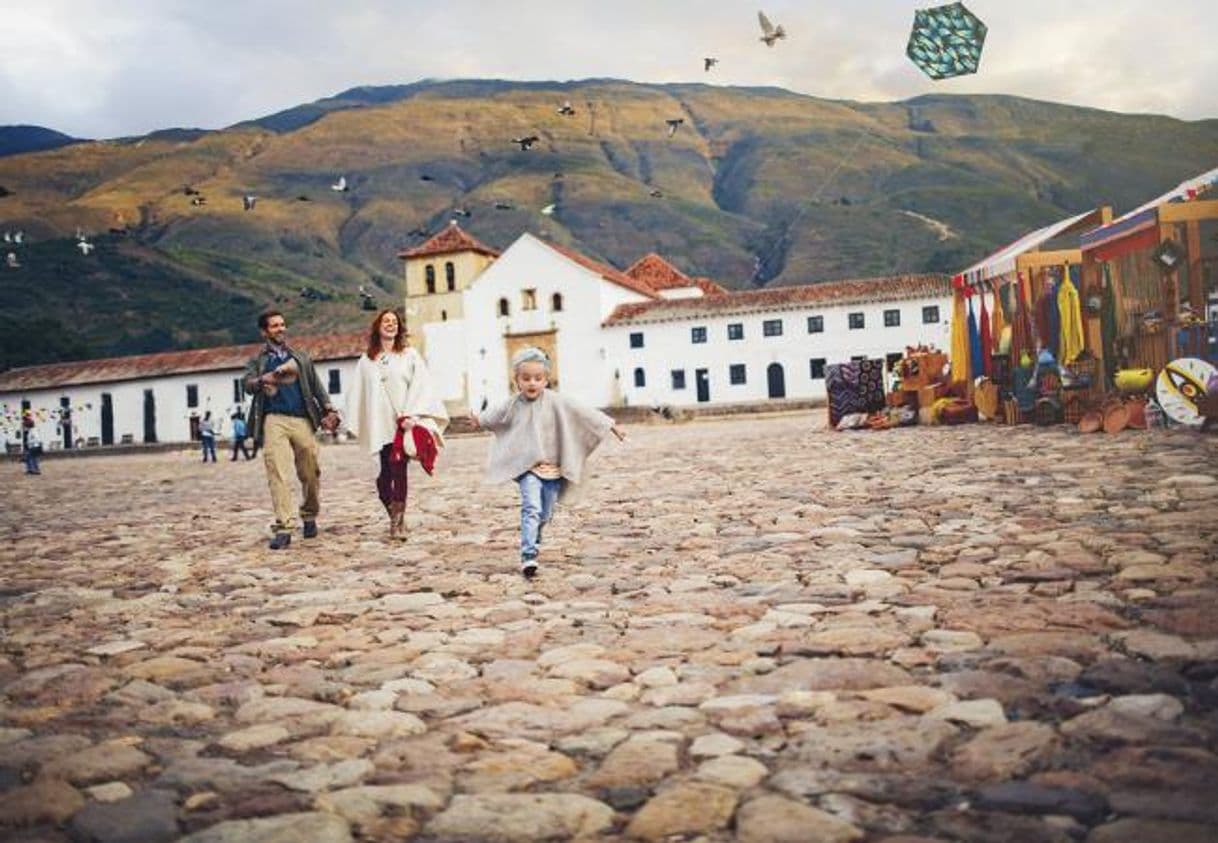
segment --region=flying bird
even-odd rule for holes
[[[250,211],[254,210],[257,199],[257,196],[251,195],[246,195],[242,197],[243,207],[244,211]]]
[[[206,198],[200,195],[192,196],[191,203],[192,206],[201,206],[206,204]]]
[[[24,240],[24,232],[20,230],[13,234],[13,242],[18,245],[22,244]]]
[[[420,237],[427,237],[429,233],[427,230],[420,228],[415,228],[409,232],[409,236]]]
[[[568,99],[557,110],[557,114],[564,116],[575,116],[576,112]]]
[[[472,212],[467,209],[458,207],[453,210],[454,215],[461,216],[465,218],[469,218],[472,217]]]
[[[433,177],[427,174],[420,174],[420,180],[426,182],[433,181]]]
[[[13,241],[12,232],[5,231],[3,237],[5,243],[12,243]]]
[[[198,191],[189,185],[184,185],[182,189],[183,194],[187,196],[193,196],[198,195]]]
[[[650,196],[654,198],[662,198],[663,194],[661,190],[657,188],[653,188],[649,193]]]
[[[76,245],[82,254],[82,255],[87,256],[95,249],[95,245],[85,240],[81,240]]]
[[[301,202],[308,202],[312,200],[306,195],[298,195],[296,201]]]
[[[540,140],[539,136],[533,135],[511,139],[513,143],[519,144],[522,151],[530,150],[534,144]]]
[[[772,47],[777,40],[785,38],[786,34],[784,28],[780,25],[775,27],[763,12],[759,11],[758,14],[759,21],[763,34],[760,40],[764,42],[767,46]]]
[[[680,126],[684,124],[684,118],[672,118],[666,120],[668,128],[668,137],[673,137]]]
[[[15,252],[8,252],[6,258],[6,263],[9,268],[20,268],[21,265]]]
[[[549,216],[553,214],[557,205],[553,203],[542,208],[540,211],[541,214]]]
[[[514,206],[511,202],[503,201],[497,201],[494,205],[495,208],[501,210],[513,210]]]
[[[345,176],[340,176],[337,181],[337,182],[331,185],[331,190],[338,192],[347,192],[349,189]]]
[[[708,72],[720,61],[716,58],[712,57],[704,57],[704,71]]]

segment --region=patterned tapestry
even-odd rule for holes
[[[842,417],[852,413],[873,413],[885,407],[884,382],[884,362],[881,358],[831,365],[826,368],[826,387],[828,395],[830,426],[835,428]]]

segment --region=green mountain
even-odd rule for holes
[[[902,272],[957,270],[1026,231],[1104,202],[1125,210],[1218,162],[1218,120],[1188,122],[1152,115],[1124,115],[1004,96],[927,96],[885,105],[823,100],[778,89],[639,84],[608,80],[550,83],[465,80],[358,89],[219,131],[176,130],[0,157],[0,229],[26,231],[15,269],[0,265],[0,316],[5,325],[0,368],[50,360],[251,340],[256,311],[277,302],[298,332],[361,327],[358,288],[372,288],[386,304],[401,292],[400,250],[416,244],[454,217],[483,242],[502,248],[527,230],[622,267],[649,251],[659,251],[688,273],[710,276],[726,286],[793,284]],[[87,257],[74,246],[79,228],[98,245]],[[533,135],[539,139],[527,152],[511,139]],[[242,210],[245,194],[258,196],[253,211]],[[349,190],[331,189],[341,175]],[[575,115],[557,112],[569,100]],[[670,138],[667,120],[681,120]]]

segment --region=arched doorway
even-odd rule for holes
[[[785,398],[785,374],[782,365],[778,363],[771,363],[767,368],[768,397],[772,399],[777,398]]]

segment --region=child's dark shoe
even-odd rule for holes
[[[521,561],[521,574],[527,579],[535,578],[538,568],[536,560],[531,558],[523,558]]]

